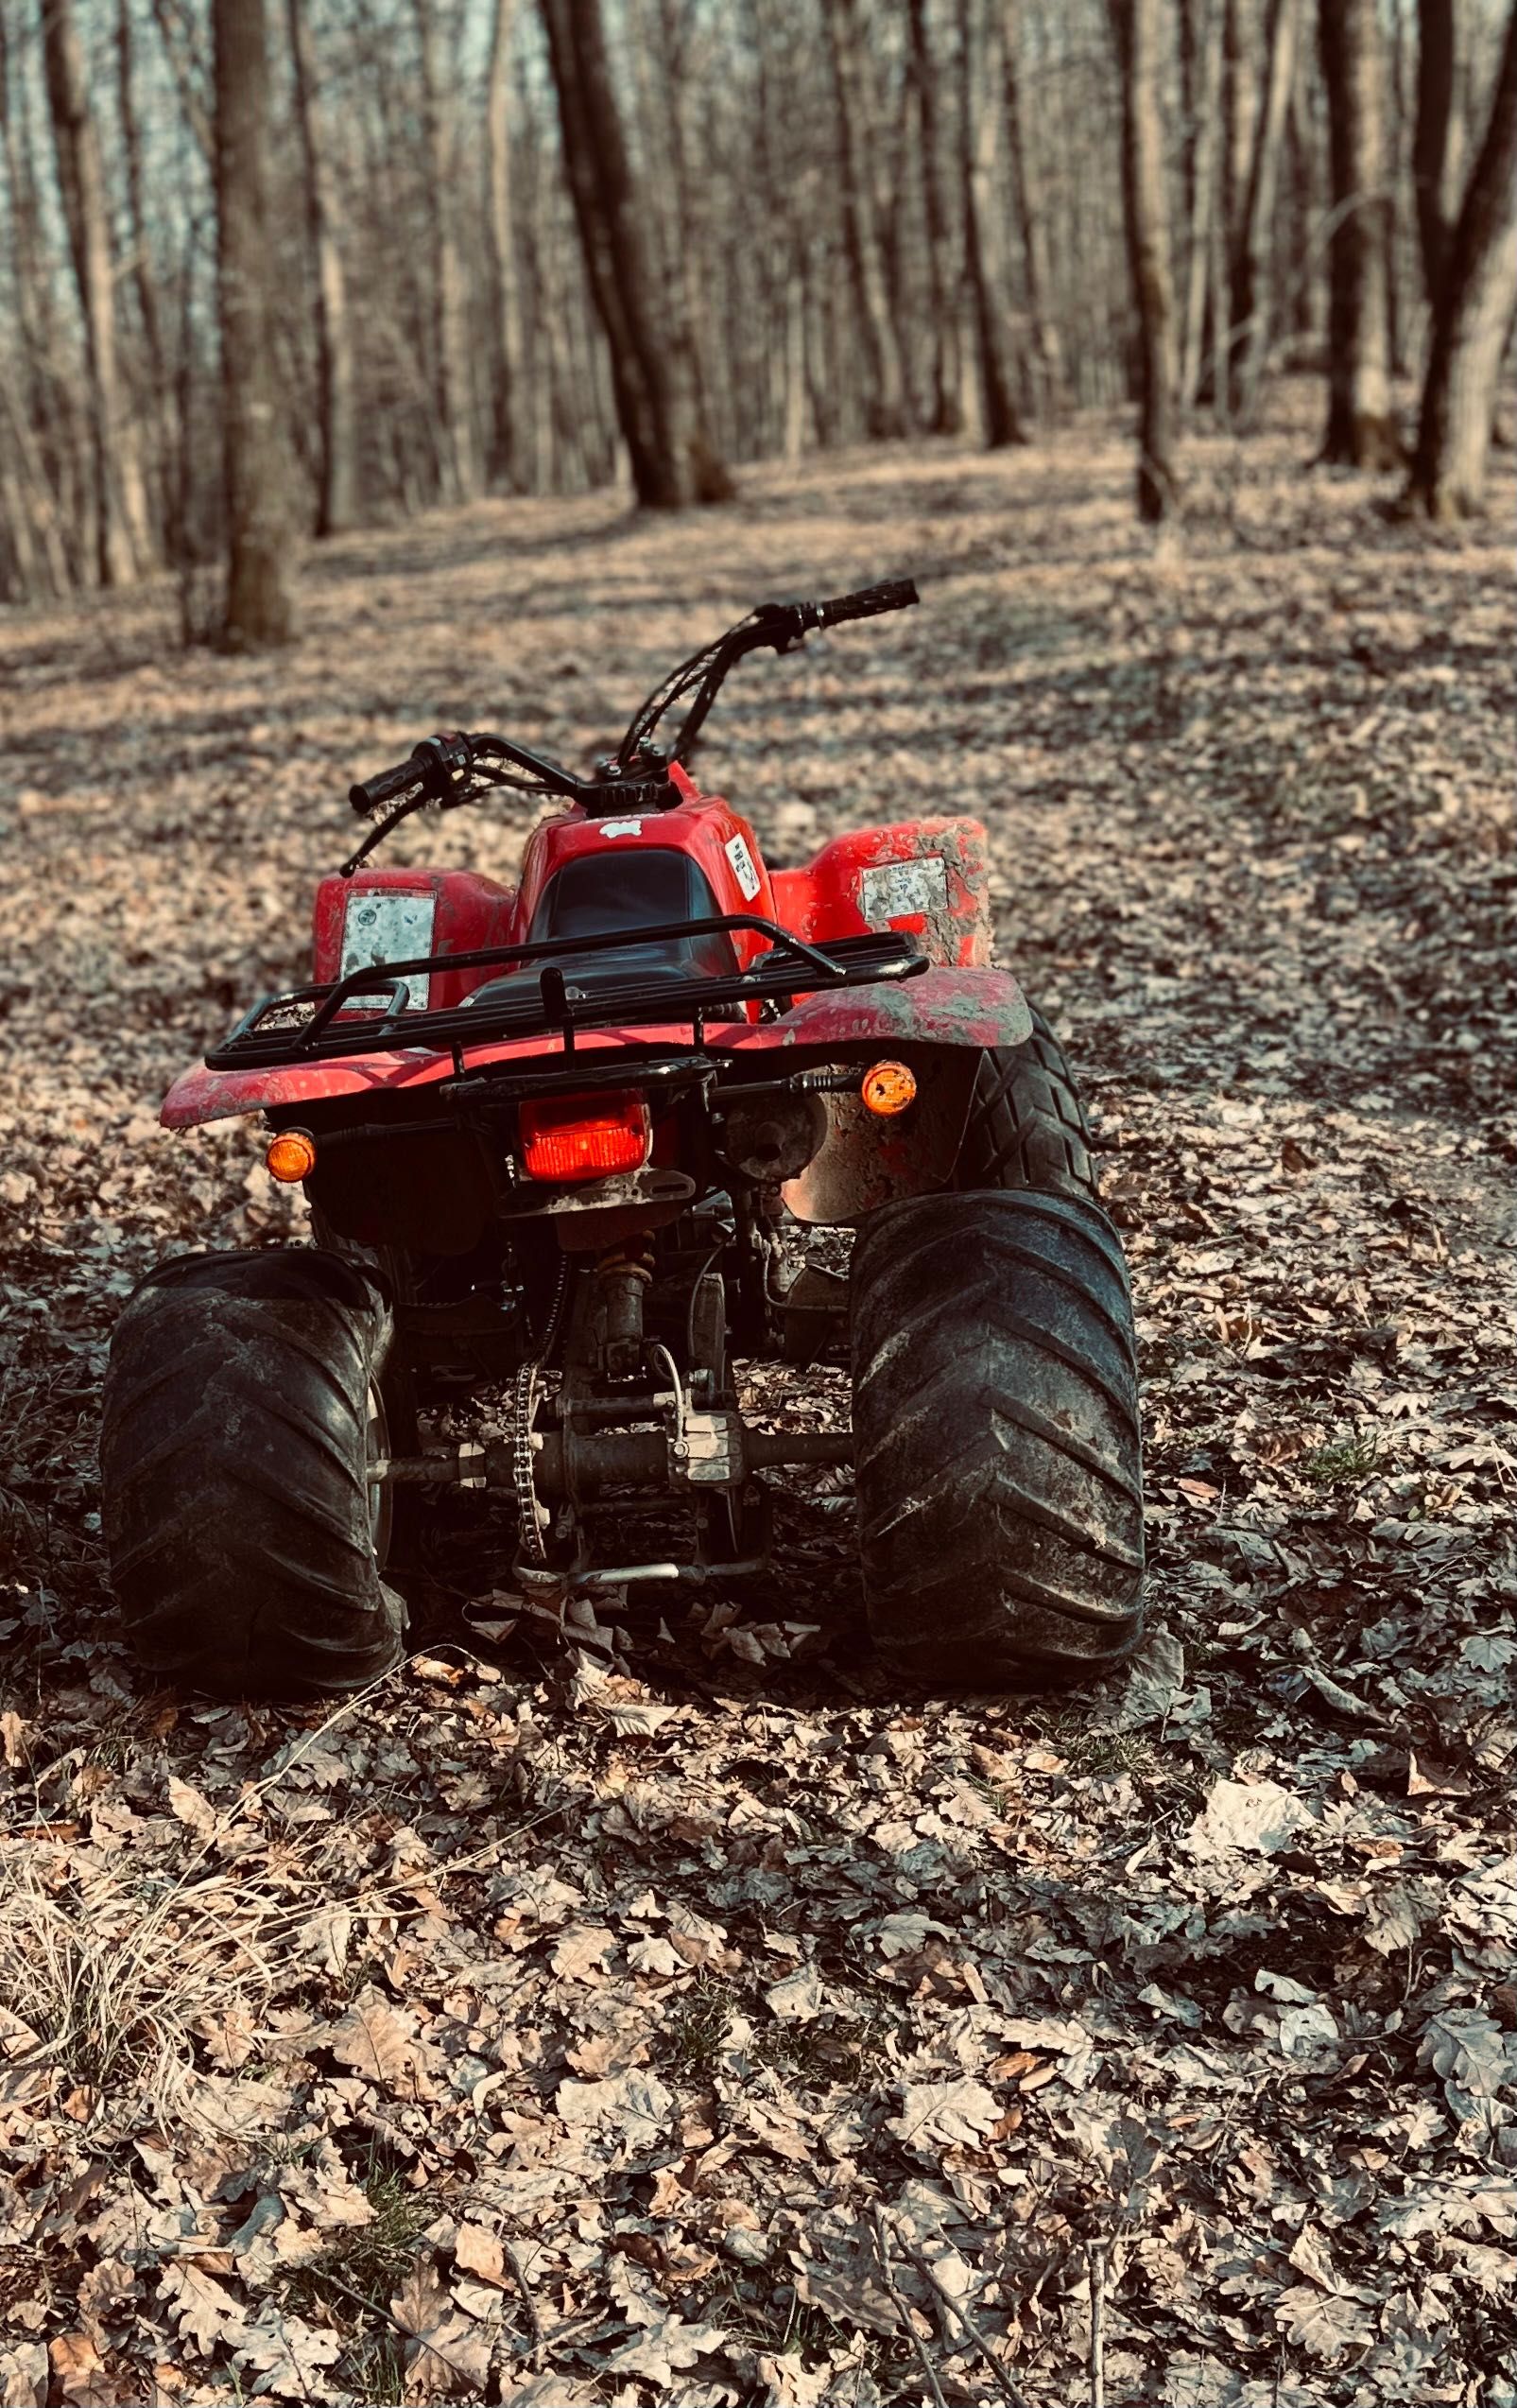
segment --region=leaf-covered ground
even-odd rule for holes
[[[1517,1585],[1513,1559],[1517,935],[1511,855],[1509,495],[1488,530],[1445,543],[1376,517],[1361,485],[1304,472],[1305,419],[1238,452],[1197,445],[1186,535],[1158,557],[1129,520],[1129,454],[1099,427],[994,460],[924,449],[750,476],[736,509],[693,521],[631,522],[612,499],[497,505],[325,547],[308,565],[301,647],[247,665],[178,650],[168,590],[7,623],[0,1326],[7,1832],[0,1857],[0,2395],[6,2401],[458,2399],[693,2403],[1093,2399],[1172,2408],[1517,2401]],[[1139,1298],[1152,1518],[1151,1640],[1129,1675],[1085,1699],[944,1702],[891,1696],[858,1638],[844,1499],[797,1497],[772,1597],[675,1623],[629,1618],[620,1665],[507,1642],[487,1661],[445,1624],[381,1691],[333,1720],[147,1694],[115,1640],[98,1542],[93,1438],[108,1328],[130,1283],[165,1250],[278,1235],[285,1213],[243,1127],[174,1141],[154,1129],[159,1093],[248,998],[300,968],[308,887],[351,840],[344,787],[437,724],[495,725],[583,758],[666,662],[766,594],[834,590],[909,568],[931,607],[738,675],[706,760],[790,858],[852,821],[972,807],[991,828],[1002,951],[1066,1035],[1087,1082]],[[507,812],[427,832],[428,850],[509,871],[522,833]]]

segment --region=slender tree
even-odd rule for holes
[[[474,429],[463,274],[458,239],[458,201],[455,184],[455,128],[454,79],[443,58],[443,24],[436,0],[414,0],[419,47],[421,112],[424,155],[428,243],[428,297],[438,490],[446,501],[464,499],[477,489],[477,449]]]
[[[1175,459],[1177,367],[1163,124],[1159,96],[1160,34],[1158,0],[1111,0],[1123,75],[1123,188],[1129,269],[1138,330],[1139,413],[1136,489],[1139,516],[1152,524],[1163,520],[1179,506]]]
[[[828,0],[824,11],[837,117],[838,174],[841,191],[844,240],[868,380],[868,422],[871,436],[899,436],[905,428],[905,380],[875,198],[865,83],[865,50],[856,0]]]
[[[339,228],[339,208],[318,97],[317,74],[304,0],[286,0],[303,175],[307,236],[315,291],[319,459],[316,532],[328,536],[354,525],[358,514],[356,375]]]
[[[944,200],[940,130],[938,106],[938,70],[932,52],[925,0],[908,0],[911,85],[916,106],[920,150],[930,350],[928,424],[932,433],[956,433],[961,423],[957,309],[953,306],[955,281],[948,215]]]
[[[1016,401],[998,273],[998,251],[993,238],[995,116],[991,101],[994,27],[984,23],[974,0],[958,0],[960,104],[958,137],[960,164],[964,271],[978,382],[984,442],[992,449],[1026,441]]]
[[[486,86],[485,127],[487,183],[486,231],[493,305],[489,316],[491,334],[491,391],[489,423],[488,472],[491,482],[509,485],[522,483],[520,405],[524,365],[523,312],[512,196],[511,47],[516,20],[516,0],[494,0]]]
[[[1206,355],[1208,302],[1218,225],[1218,147],[1223,82],[1225,9],[1222,0],[1181,0],[1181,59],[1186,131],[1185,161],[1186,210],[1179,392],[1182,408],[1193,407],[1201,390]],[[1222,411],[1226,408],[1225,375],[1213,401]]]
[[[1052,283],[1044,205],[1029,149],[1020,58],[1021,10],[1016,0],[1008,0],[1003,12],[1001,42],[1005,116],[1015,215],[1020,245],[1035,412],[1046,424],[1058,419],[1063,397],[1062,350],[1052,304]]]
[[[1500,367],[1517,298],[1517,12],[1512,8],[1490,121],[1449,245],[1441,278],[1422,399],[1418,441],[1406,491],[1409,505],[1437,519],[1451,520],[1474,514],[1481,508]]]
[[[1328,102],[1333,229],[1330,241],[1329,405],[1321,458],[1329,463],[1373,470],[1395,464],[1401,450],[1390,401],[1388,303],[1388,196],[1385,181],[1384,79],[1376,0],[1319,0],[1319,52]]]
[[[89,397],[93,499],[98,577],[107,586],[129,582],[146,563],[150,549],[145,491],[135,437],[124,408],[118,368],[113,260],[109,209],[97,130],[91,109],[83,56],[70,0],[43,0],[43,56],[60,183],[84,329]]]
[[[1245,209],[1232,269],[1232,400],[1233,419],[1245,427],[1252,422],[1269,343],[1273,297],[1270,285],[1280,170],[1295,74],[1297,43],[1302,0],[1273,0],[1267,40],[1265,91],[1257,118]]]
[[[1444,266],[1458,204],[1453,182],[1457,47],[1454,0],[1418,0],[1419,37],[1416,113],[1413,145],[1413,176],[1424,291],[1430,308],[1437,310],[1442,288]]]
[[[617,419],[629,456],[635,491],[645,506],[676,508],[728,499],[734,488],[699,413],[690,329],[681,322],[680,293],[664,291],[662,310],[657,268],[629,159],[606,49],[599,0],[541,0],[561,125],[563,155],[591,293],[608,344]]]
[[[228,575],[220,638],[229,650],[258,649],[289,641],[294,627],[286,452],[272,347],[272,260],[267,154],[268,71],[265,0],[212,0],[215,53],[215,161]]]

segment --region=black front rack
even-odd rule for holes
[[[453,1052],[504,1039],[557,1034],[571,1050],[577,1029],[646,1023],[690,1024],[698,1045],[705,1022],[728,1007],[767,1000],[786,1004],[793,995],[908,978],[930,966],[913,938],[893,930],[810,944],[761,916],[741,914],[418,958],[357,970],[339,980],[264,997],[204,1060],[211,1069],[265,1068],[398,1048]],[[581,990],[560,965],[560,959],[740,930],[760,933],[771,947],[747,969],[704,976],[637,973]],[[540,976],[521,979],[521,993],[494,993],[432,1013],[408,1009],[410,979],[465,969],[527,969],[541,962]],[[381,1008],[364,1009],[384,992],[389,998]]]

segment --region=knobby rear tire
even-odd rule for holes
[[[1135,1344],[1125,1263],[1115,1230],[1100,1208],[1081,1196],[1014,1188],[914,1198],[884,1207],[862,1225],[853,1258],[851,1308],[855,1470],[865,1599],[875,1645],[896,1665],[928,1686],[982,1689],[1058,1684],[1094,1674],[1121,1660],[1136,1645],[1142,1630],[1143,1524]]]
[[[1098,1184],[1089,1122],[1078,1087],[1062,1047],[1035,1005],[1032,1034],[1021,1047],[985,1051],[978,1065],[955,1183],[963,1189],[1025,1188],[1098,1200]]]
[[[143,1669],[166,1682],[216,1695],[311,1698],[354,1691],[390,1668],[402,1654],[405,1606],[382,1578],[366,1476],[371,1406],[390,1335],[390,1310],[380,1285],[359,1266],[319,1249],[280,1249],[179,1257],[150,1275],[130,1297],[112,1336],[101,1442],[102,1517],[111,1568],[128,1635]]]

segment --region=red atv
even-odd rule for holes
[[[725,676],[745,654],[917,601],[904,581],[827,602],[765,605],[670,674],[588,782],[497,736],[444,733],[351,792],[355,810],[387,813],[316,897],[314,984],[262,1000],[165,1099],[168,1127],[261,1113],[272,1175],[306,1187],[317,1246],[177,1256],[129,1301],[112,1343],[101,1450],[105,1536],[128,1627],[147,1670],[221,1694],[351,1691],[396,1661],[405,1631],[403,1537],[440,1486],[511,1508],[513,1587],[541,1602],[638,1581],[720,1582],[765,1568],[771,1466],[853,1462],[865,1602],[875,1644],[920,1679],[982,1688],[1089,1673],[1124,1656],[1140,1634],[1143,1540],[1134,1340],[1124,1256],[1097,1197],[1082,1108],[1060,1047],[991,953],[984,828],[965,816],[866,827],[829,842],[806,867],[770,870],[748,823],[689,776],[689,753]],[[413,811],[483,800],[499,789],[563,802],[530,836],[517,890],[465,870],[365,870],[373,848]],[[853,1433],[757,1429],[739,1412],[733,1359],[827,1360],[852,1361]],[[803,1225],[856,1230],[847,1278],[800,1260]],[[639,1523],[675,1509],[689,1539],[647,1562]],[[676,705],[687,705],[672,743],[655,736]]]

